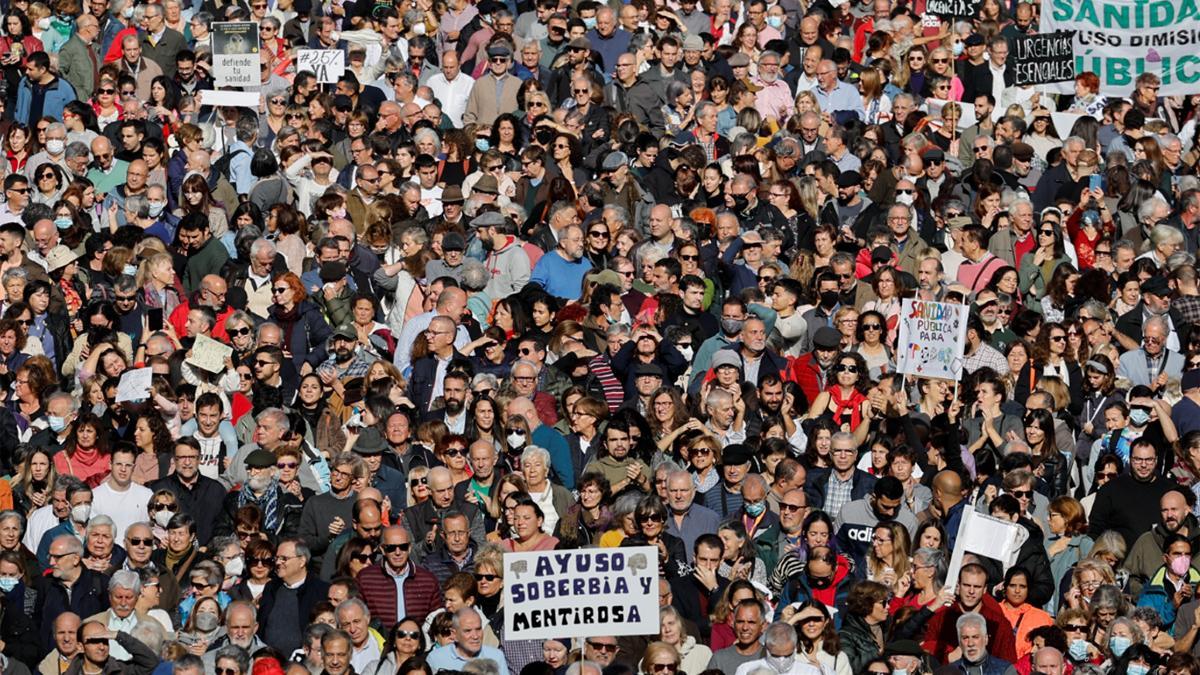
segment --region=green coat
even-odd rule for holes
[[[176,56],[182,50],[187,48],[186,42],[182,34],[168,27],[164,29],[163,35],[156,44],[152,44],[150,35],[141,35],[142,56],[156,63],[162,70],[164,75],[169,78],[174,78],[176,71]]]
[[[229,259],[228,251],[219,239],[211,236],[207,243],[198,251],[188,257],[182,281],[185,291],[189,295],[199,289],[202,278],[210,274],[219,274],[224,265]]]
[[[71,84],[78,96],[79,100],[85,101],[91,98],[95,87],[95,79],[98,67],[103,65],[103,56],[97,54],[95,41],[92,45],[87,45],[76,35],[72,35],[59,51],[59,71],[61,76]],[[95,59],[89,58],[89,50]]]

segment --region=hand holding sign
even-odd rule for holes
[[[299,49],[296,53],[296,71],[301,72],[305,71],[312,72],[317,76],[317,81],[322,84],[336,83],[345,71],[345,52],[339,49],[325,49],[321,50],[305,49]]]

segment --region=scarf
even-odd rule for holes
[[[861,422],[861,403],[866,400],[866,396],[854,388],[847,399],[842,398],[840,386],[833,384],[827,390],[830,395],[830,400],[835,405],[834,421],[840,425],[846,412],[850,413],[851,420],[850,425],[851,429],[856,429]]]
[[[243,483],[238,495],[238,508],[251,504],[256,506],[263,512],[263,530],[272,533],[277,532],[279,516],[277,507],[278,487],[278,479],[274,477],[262,498],[256,498],[247,481]]]
[[[194,547],[194,541],[182,552],[175,554],[170,548],[166,548],[166,557],[165,561],[169,569],[174,573],[176,572],[180,563],[188,558],[193,553]]]

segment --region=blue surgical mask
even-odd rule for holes
[[[1136,427],[1142,427],[1148,424],[1150,416],[1149,412],[1139,409],[1133,409],[1130,413],[1130,422]]]
[[[476,149],[482,152],[487,152],[490,148],[490,143],[489,139],[483,138],[476,138],[475,143]]]
[[[160,216],[165,208],[166,204],[165,202],[152,201],[148,203],[150,217],[156,218]]]
[[[18,577],[0,577],[0,591],[7,593],[11,592],[16,587],[20,580]]]
[[[65,417],[49,415],[47,418],[49,429],[56,433],[60,433],[65,430],[67,425]]]
[[[591,17],[582,19],[583,22],[588,30],[590,30],[596,27],[597,21],[596,17]]]
[[[783,17],[775,16],[769,16],[766,20],[767,24],[771,27],[777,29],[781,28],[783,25]]]
[[[1077,661],[1085,661],[1088,657],[1088,642],[1083,639],[1074,639],[1069,646],[1069,654],[1072,660]]]
[[[137,272],[137,267],[134,265],[130,265],[128,264],[123,267],[122,274],[128,276],[136,276]]]
[[[955,57],[959,56],[965,51],[965,46],[963,42],[956,42],[953,46],[952,50]]]
[[[1126,669],[1127,675],[1147,675],[1150,670],[1148,666],[1140,664],[1129,664]]]
[[[757,502],[746,502],[744,506],[746,513],[752,517],[758,518],[765,510],[766,506],[765,502],[759,501]]]
[[[1131,645],[1132,643],[1131,639],[1127,637],[1117,635],[1110,638],[1109,643],[1110,650],[1116,658],[1120,658]],[[1132,669],[1132,664],[1129,668]]]
[[[54,219],[54,223],[57,228],[61,230],[69,229],[73,224],[73,220],[69,217],[58,217]]]

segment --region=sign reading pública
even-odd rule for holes
[[[505,638],[510,640],[658,634],[659,630],[658,585],[658,549],[652,546],[611,548],[503,554],[504,576]]]
[[[1059,31],[1057,32],[1031,35],[1021,35],[1013,40],[1010,57],[1013,61],[1014,84],[1018,86],[1037,85],[1071,80],[1075,79],[1074,44],[1074,31]]]

